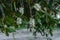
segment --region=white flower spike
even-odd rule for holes
[[[30,25],[34,27],[35,27],[35,19],[34,18],[30,18]]]
[[[7,28],[7,25],[5,23],[4,27]]]
[[[57,16],[56,14],[58,20],[59,18],[60,20],[60,12],[58,12]]]
[[[24,12],[24,9],[25,8],[21,7],[20,6],[19,11],[23,16]]]
[[[37,2],[34,6],[34,7],[38,12],[41,8],[41,7]]]
[[[18,17],[17,20],[17,25],[22,24],[22,19]]]

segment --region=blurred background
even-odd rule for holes
[[[0,40],[60,40],[60,0],[0,0]]]

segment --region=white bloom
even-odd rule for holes
[[[31,18],[30,19],[30,26],[31,24],[34,28],[35,26],[35,19]]]
[[[23,16],[24,12],[24,9],[25,8],[21,7],[20,6],[19,11]]]
[[[44,7],[44,10],[47,11],[46,7]]]
[[[15,29],[14,26],[10,26],[11,29]]]
[[[20,9],[16,8],[17,11]]]
[[[60,11],[60,5],[55,8]]]
[[[60,12],[58,12],[57,16],[56,14],[57,18],[58,20],[60,17]]]
[[[32,32],[36,31],[36,29],[32,28]]]
[[[5,23],[4,27],[7,28],[7,25]]]
[[[60,20],[58,23],[60,24]]]
[[[58,6],[56,8],[58,11]]]
[[[60,5],[55,8],[58,9],[60,8],[60,7]]]
[[[37,2],[34,6],[34,7],[38,12],[41,8],[41,7]]]
[[[60,17],[60,15],[57,15],[58,20]]]
[[[18,17],[17,20],[17,24],[19,24],[17,25],[22,24],[22,19]]]

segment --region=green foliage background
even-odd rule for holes
[[[44,36],[45,35],[47,37],[49,33],[51,36],[54,35],[52,33],[54,28],[56,27],[59,21],[59,19],[56,18],[56,14],[58,14],[59,10],[55,8],[58,7],[60,5],[60,0],[0,0],[0,28],[2,32],[5,33],[7,36],[10,32],[15,32],[15,30],[17,30],[18,28],[21,28],[21,27],[27,27],[27,28],[30,28],[30,32],[32,30],[32,28],[34,28],[36,31],[33,31],[33,34],[36,35],[37,32],[41,33],[42,36]],[[30,18],[34,18],[35,19],[35,27],[32,27],[31,29],[29,23]],[[19,25],[16,24],[16,21],[18,17],[22,18],[22,24]],[[33,7],[35,5],[36,2],[38,4],[41,6],[41,9],[38,11]],[[22,15],[22,13],[19,12],[19,8],[22,7],[24,8],[24,14]],[[9,27],[6,28],[3,25],[5,25],[5,24]],[[13,30],[12,28],[10,28],[10,26],[14,26]],[[18,8],[18,10],[16,8]],[[44,8],[46,8],[46,10]],[[45,32],[47,30],[47,32]],[[53,15],[55,15],[53,16]],[[21,26],[19,27],[19,26]],[[47,33],[48,32],[48,33]]]

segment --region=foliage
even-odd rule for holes
[[[30,30],[30,31],[34,32],[35,36],[38,31],[39,34],[40,32],[42,36],[44,36],[48,37],[48,35],[49,33],[52,37],[53,33],[52,35],[53,29],[55,26],[56,28],[58,21],[59,23],[59,17],[57,20],[57,16],[58,12],[60,12],[59,6],[60,8],[59,4],[60,6],[60,1],[58,0],[0,0],[0,27],[1,31],[7,34],[7,36],[9,32],[13,32],[19,28],[23,26],[29,28]],[[17,25],[17,23],[18,23],[18,24]]]

